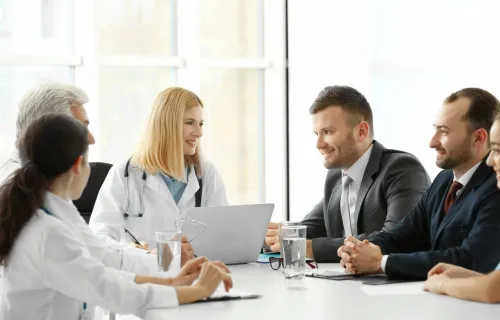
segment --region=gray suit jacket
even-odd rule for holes
[[[355,211],[358,218],[357,224],[359,235],[355,237],[362,240],[383,231],[389,231],[414,208],[430,184],[429,176],[417,158],[411,154],[402,151],[386,149],[378,142],[374,141],[371,155],[364,174],[357,198]],[[303,220],[302,224],[307,226],[307,238],[312,240],[313,253],[316,261],[321,262],[338,262],[337,249],[344,244],[343,225],[340,210],[340,200],[342,189],[342,169],[330,169],[327,174],[325,185],[324,197]]]

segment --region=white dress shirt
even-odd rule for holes
[[[171,287],[147,284],[139,285],[134,282],[134,274],[104,266],[100,260],[92,257],[81,236],[74,233],[67,223],[78,218],[79,213],[72,203],[49,193],[44,207],[53,215],[46,214],[43,210],[38,210],[19,235],[10,254],[8,264],[4,269],[3,284],[1,290],[2,303],[0,311],[0,318],[12,320],[31,319],[75,320],[81,318],[84,313],[84,302],[94,306],[99,306],[117,313],[132,314],[143,317],[148,309],[176,307],[178,303],[175,289]]]
[[[482,161],[480,161],[466,172],[461,178],[457,180],[456,176],[454,176],[454,181],[456,181],[460,182],[463,186],[460,190],[457,191],[457,197],[459,196],[461,192],[469,181],[479,166],[481,162]],[[381,264],[381,268],[384,273],[385,273],[385,268],[389,255],[385,255],[382,257]]]
[[[347,170],[342,172],[344,175],[348,175],[353,181],[349,184],[349,194],[348,199],[350,219],[351,223],[352,235],[355,236],[358,234],[357,229],[357,222],[358,218],[355,214],[356,210],[356,204],[357,198],[366,168],[370,158],[373,148],[373,143],[366,152]],[[343,216],[344,233],[343,231],[345,237],[346,232],[345,228],[349,225],[349,221],[345,221]],[[342,202],[343,195],[341,195],[341,204]]]

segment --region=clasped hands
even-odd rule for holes
[[[344,245],[339,248],[337,252],[338,256],[341,258],[340,265],[345,268],[346,272],[354,274],[361,274],[382,273],[381,262],[383,256],[380,247],[371,243],[367,240],[362,241],[350,236],[344,239]]]
[[[337,252],[341,260],[340,264],[345,268],[346,272],[357,274],[382,273],[381,262],[383,256],[380,247],[366,240],[361,241],[351,236],[344,239],[344,245],[339,248]],[[439,294],[446,294],[445,283],[452,279],[473,277],[482,275],[480,273],[457,266],[444,263],[439,263],[429,271],[427,280],[424,285],[424,290]]]

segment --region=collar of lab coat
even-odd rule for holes
[[[159,190],[159,189],[164,187],[168,189],[165,182],[162,177],[162,173],[157,172],[159,173],[157,173],[153,175],[149,175],[146,181],[146,185],[147,185],[154,190]],[[188,181],[186,189],[195,189],[194,193],[199,187],[198,178],[195,171],[193,166],[191,166],[190,171],[188,177]]]
[[[192,198],[193,198],[195,194],[198,190],[200,186],[199,185],[198,177],[197,176],[193,166],[192,165],[188,178],[188,183],[180,199],[179,198],[178,206],[181,207],[187,206],[187,205]]]
[[[72,224],[80,222],[81,217],[77,209],[74,205],[72,201],[63,199],[56,195],[50,192],[46,192],[46,197],[44,203],[44,207],[54,216],[61,220],[67,224]]]
[[[16,148],[14,148],[10,153],[9,158],[13,161],[17,163],[21,163],[21,160],[19,150]]]
[[[199,185],[198,178],[195,171],[193,166],[192,166],[188,176],[188,182],[186,187],[183,193],[176,206],[177,208],[185,207],[191,200],[199,189]],[[160,172],[153,175],[149,175],[146,181],[146,185],[153,190],[160,193],[165,195],[169,201],[175,204],[175,201],[171,193],[163,179]]]

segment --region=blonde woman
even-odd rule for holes
[[[86,244],[88,239],[82,232],[75,232],[75,226],[81,218],[72,201],[79,198],[87,183],[90,172],[88,160],[89,131],[76,120],[65,114],[46,114],[32,121],[23,135],[19,147],[22,166],[0,187],[0,266],[5,266],[3,283],[0,287],[0,319],[43,319],[59,320],[94,319],[93,306],[98,306],[120,314],[134,314],[142,319],[148,309],[168,308],[197,301],[210,296],[223,281],[227,291],[232,287],[232,281],[224,265],[210,262],[204,257],[189,261],[176,278],[162,278],[138,275],[134,272],[124,272],[105,265]]]
[[[175,87],[162,91],[153,103],[143,136],[137,149],[131,158],[121,164],[113,166],[99,192],[90,221],[90,226],[98,236],[125,244],[136,242],[147,243],[151,249],[156,246],[155,231],[173,230],[176,219],[183,216],[188,209],[197,206],[219,206],[228,205],[224,184],[214,165],[201,157],[198,145],[203,134],[204,115],[202,102],[197,95],[186,89]],[[191,246],[183,239],[183,264],[193,255]]]

